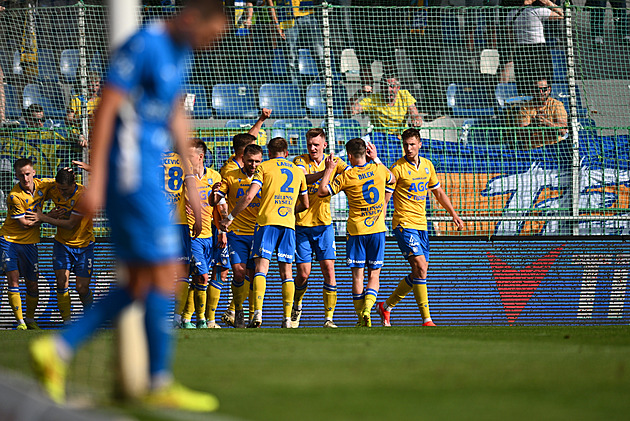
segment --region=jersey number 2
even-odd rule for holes
[[[290,170],[286,168],[282,168],[281,171],[282,174],[286,175],[287,178],[283,185],[281,186],[280,191],[286,193],[293,193],[294,189],[290,186],[293,181],[293,174]]]

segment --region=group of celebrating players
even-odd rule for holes
[[[233,139],[233,154],[218,172],[203,166],[208,149],[202,140],[193,138],[189,151],[188,162],[202,201],[202,231],[197,235],[193,233],[195,218],[186,210],[185,199],[188,195],[181,178],[183,161],[174,153],[165,157],[165,176],[167,193],[172,200],[182,226],[182,242],[190,254],[181,258],[190,262],[191,284],[187,276],[181,277],[176,290],[174,326],[185,328],[218,328],[215,318],[219,298],[230,268],[233,272],[232,300],[221,318],[226,325],[240,328],[261,326],[263,304],[270,260],[275,252],[282,284],[283,319],[281,327],[298,328],[302,312],[302,300],[307,289],[313,257],[320,265],[323,277],[324,327],[336,328],[333,319],[337,298],[334,262],[336,258],[335,240],[330,207],[330,197],[344,190],[348,198],[349,214],[347,226],[347,265],[351,268],[353,283],[353,301],[358,320],[357,326],[371,326],[371,312],[377,300],[380,271],[384,262],[386,206],[392,196],[394,200],[393,228],[400,250],[411,265],[411,273],[401,280],[393,294],[384,302],[378,302],[376,309],[384,326],[390,326],[390,310],[413,289],[424,326],[434,326],[430,316],[426,283],[429,251],[425,205],[428,192],[432,191],[438,201],[451,215],[459,230],[463,224],[440,185],[432,163],[418,154],[422,142],[417,129],[408,129],[402,135],[404,154],[390,170],[380,162],[375,146],[359,138],[350,140],[345,146],[350,166],[339,158],[325,152],[327,145],[325,132],[319,127],[306,132],[307,153],[288,161],[288,143],[278,136],[267,144],[269,160],[263,161],[263,149],[255,143],[258,131],[272,110],[264,109],[259,120],[249,133],[237,134]],[[249,299],[249,321],[245,321],[244,302]],[[292,262],[297,263],[297,276],[293,278]],[[194,310],[197,320],[196,326],[190,322]],[[366,287],[364,279],[366,266],[368,270]]]

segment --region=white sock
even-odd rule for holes
[[[386,304],[384,304],[383,307],[384,311],[389,312],[395,307],[391,306],[390,306]]]
[[[424,318],[423,321],[423,323],[430,322],[433,320],[430,318]]]
[[[175,314],[173,319],[175,323],[179,324],[180,322],[181,324],[182,319],[181,315],[177,314]]]

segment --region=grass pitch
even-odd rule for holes
[[[630,412],[630,326],[607,326],[603,327],[519,327],[357,328],[283,330],[279,329],[180,331],[175,360],[175,375],[185,385],[217,394],[222,404],[217,419],[263,420],[410,420],[414,419],[519,420],[600,420],[628,419]],[[70,374],[70,396],[87,393],[105,407],[113,378],[110,365],[113,348],[112,332],[105,332],[79,352]],[[31,377],[25,351],[28,341],[38,333],[3,331],[0,335],[2,346],[0,364]],[[114,406],[113,411],[148,420],[181,419],[214,419],[146,411],[138,408]]]

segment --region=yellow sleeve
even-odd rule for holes
[[[390,169],[391,173],[393,174],[396,179],[395,183],[392,185],[388,186],[388,188],[392,189],[392,192],[395,189],[400,179],[399,173],[399,169],[400,167],[396,165],[393,165]]]
[[[307,166],[307,165],[302,155],[301,155],[294,157],[293,163],[297,166],[306,170]]]
[[[346,181],[346,173],[344,172],[338,176],[333,180],[331,182],[328,187],[329,191],[330,194],[333,195],[338,194],[345,187]]]
[[[255,172],[252,182],[253,183],[260,184],[258,185],[262,188],[264,181],[263,168],[262,166],[258,166]]]
[[[429,181],[427,185],[428,189],[432,190],[437,188],[440,187],[440,183],[435,170],[433,163],[429,160],[428,163],[430,170],[430,174]]]
[[[373,102],[371,96],[367,96],[359,101],[359,104],[362,108],[364,112],[367,112],[371,110],[373,105]]]
[[[531,120],[530,114],[528,108],[526,107],[521,107],[515,119],[515,124],[518,126],[527,126],[530,124]]]
[[[406,107],[408,107],[416,103],[416,100],[411,94],[408,90],[401,90],[399,91],[401,99]]]
[[[337,160],[336,173],[339,174],[343,173],[348,167],[348,166],[343,160],[338,157],[334,158]]]
[[[10,194],[8,198],[7,197],[8,216],[15,219],[24,216],[26,210],[22,201],[17,198],[14,194]]]
[[[70,107],[75,114],[76,115],[80,115],[81,113],[81,102],[79,98],[75,96],[74,98],[73,96],[70,102]]]
[[[308,188],[304,172],[303,172],[298,169],[297,173],[298,171],[300,178],[301,185],[300,183],[300,194],[307,194],[308,192]]]

